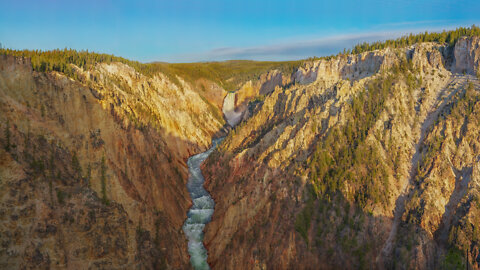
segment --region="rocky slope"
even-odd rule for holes
[[[207,148],[215,134],[222,132],[224,123],[217,100],[208,97],[223,97],[227,92],[210,82],[203,82],[208,88],[199,92],[180,78],[181,88],[160,73],[152,77],[143,76],[127,65],[118,63],[96,65],[94,69],[88,71],[76,68],[76,81],[57,72],[34,72],[28,58],[1,55],[0,60],[0,127],[2,131],[0,157],[0,268],[66,268],[71,269],[124,268],[189,268],[186,240],[181,229],[190,202],[186,187],[187,173],[186,158]]]
[[[478,188],[476,182],[478,155],[478,92],[480,88],[476,74],[479,70],[480,42],[478,37],[460,38],[454,48],[439,43],[421,43],[402,49],[386,49],[307,62],[287,79],[271,80],[277,87],[266,92],[250,91],[256,98],[246,102],[244,121],[235,128],[203,165],[207,188],[217,202],[212,222],[206,226],[205,242],[209,253],[208,261],[214,269],[305,269],[410,268],[431,269],[459,267],[467,261],[475,270],[480,267],[478,233]]]

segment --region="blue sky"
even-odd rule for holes
[[[293,1],[281,0],[271,1],[249,0],[238,1],[228,0],[182,0],[160,1],[87,0],[79,1],[57,0],[0,0],[0,41],[4,47],[19,49],[36,49],[73,48],[108,53],[144,62],[157,61],[180,62],[238,59],[271,60],[287,60],[334,54],[361,41],[370,41],[396,37],[409,32],[435,31],[480,23],[480,0],[437,1],[433,0],[379,0]]]

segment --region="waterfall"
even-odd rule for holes
[[[235,103],[236,93],[232,92],[229,92],[225,97],[222,110],[227,121],[229,125],[233,127],[239,123],[242,117],[242,113],[240,112],[236,112],[235,109]]]

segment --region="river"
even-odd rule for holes
[[[190,255],[190,261],[194,269],[202,270],[210,268],[207,262],[207,251],[203,244],[203,239],[204,235],[203,230],[206,224],[210,221],[214,211],[214,207],[215,203],[210,195],[203,186],[204,180],[200,167],[202,163],[213,151],[224,138],[219,139],[214,139],[211,148],[204,152],[193,156],[188,159],[187,163],[189,171],[189,176],[187,186],[193,204],[187,214],[187,218],[183,226],[184,232],[188,240],[188,251]]]

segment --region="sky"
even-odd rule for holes
[[[462,26],[480,25],[480,0],[342,0],[277,0],[273,1],[249,0],[174,0],[166,1],[84,0],[80,1],[60,0],[0,0],[0,42],[3,47],[15,49],[37,49],[46,50],[58,48],[68,48],[106,53],[144,62],[162,61],[177,62],[219,61],[233,59],[274,60],[290,60],[335,54],[360,42],[381,40],[398,37],[405,34],[456,28]]]

